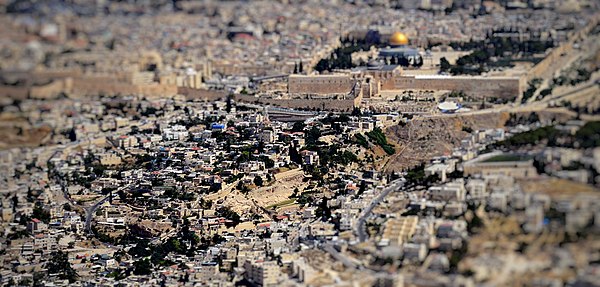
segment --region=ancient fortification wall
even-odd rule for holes
[[[590,21],[590,23],[569,38],[568,41],[555,48],[541,61],[528,71],[526,75],[527,81],[529,81],[535,78],[539,78],[544,76],[543,74],[548,71],[549,67],[555,62],[561,58],[564,53],[568,53],[572,52],[574,43],[586,37],[590,32],[598,23],[600,19],[600,16],[596,16],[595,18]]]
[[[4,97],[8,97],[16,99],[36,98],[40,99],[49,98],[53,98],[63,93],[70,92],[72,85],[72,78],[63,78],[61,79],[55,79],[48,83],[43,85],[12,86],[0,86],[0,96]]]
[[[72,78],[65,78],[61,79],[57,79],[46,85],[40,86],[32,86],[29,92],[30,97],[33,98],[43,99],[44,98],[51,98],[55,97],[60,94],[70,90],[72,86]]]
[[[341,100],[329,99],[282,99],[262,98],[249,95],[235,95],[234,100],[242,102],[276,106],[280,107],[296,109],[321,110],[342,111],[350,112],[356,106],[360,104],[361,97],[350,99]]]
[[[472,77],[418,76],[403,76],[394,78],[394,89],[436,90],[462,91],[469,96],[479,98],[488,98],[493,97],[498,98],[511,99],[515,98],[522,93],[525,83],[524,79],[515,77],[514,78],[502,77]]]
[[[14,99],[18,99],[22,100],[27,98],[29,94],[29,89],[28,87],[20,86],[0,86],[0,97],[6,97]]]
[[[294,75],[290,75],[288,79],[288,92],[291,94],[348,94],[352,89],[356,81],[349,75],[320,75],[316,76]]]
[[[209,101],[213,101],[225,98],[227,96],[227,92],[220,90],[210,90],[196,89],[185,87],[178,87],[178,94],[184,95],[189,99],[201,99]]]
[[[73,80],[73,87],[71,92],[75,95],[95,95],[99,94],[112,95],[126,95],[130,94],[143,95],[149,97],[173,96],[178,93],[176,85],[154,84],[146,84],[138,85],[115,81],[110,78],[102,77],[87,77],[85,78],[78,78]]]

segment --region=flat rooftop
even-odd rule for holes
[[[500,154],[481,161],[483,163],[504,162],[519,162],[531,160],[533,157],[528,155],[512,154]]]

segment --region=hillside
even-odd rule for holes
[[[471,130],[495,128],[503,128],[507,123],[511,125],[532,117],[532,113],[525,113],[511,114],[507,112],[491,112],[493,113],[456,115],[414,119],[404,126],[400,125],[389,127],[385,131],[390,143],[395,144],[399,152],[386,159],[384,171],[388,172],[404,170],[419,164],[435,156],[450,155],[453,148],[459,145],[461,141],[466,138]],[[543,121],[552,119],[567,120],[570,116],[554,111],[536,113],[533,117],[536,117]]]

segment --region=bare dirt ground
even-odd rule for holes
[[[403,126],[398,125],[387,128],[386,133],[389,142],[398,146],[397,153],[393,155],[385,165],[385,170],[389,172],[403,170],[412,167],[437,155],[451,154],[453,148],[459,144],[469,133],[463,131],[463,127],[467,127],[474,130],[478,129],[503,127],[505,122],[509,117],[508,113],[497,113],[499,114],[430,118],[418,118]]]
[[[272,184],[268,186],[259,188],[254,190],[249,193],[249,197],[253,200],[260,206],[265,208],[269,206],[274,205],[286,201],[292,195],[295,188],[297,188],[301,191],[305,189],[308,184],[307,183],[303,183],[301,179],[297,180],[288,180],[276,181]]]
[[[255,212],[267,218],[269,216],[262,211],[266,208],[289,200],[289,198],[297,187],[299,191],[305,190],[307,183],[302,182],[302,179],[285,179],[283,180],[275,181],[267,186],[257,188],[255,187],[247,193],[243,193],[232,187],[225,193],[221,193],[219,197],[217,198],[213,196],[211,199],[223,199],[223,204],[230,207],[234,211],[240,214]]]
[[[37,128],[30,127],[28,128],[24,128],[13,126],[2,126],[0,129],[0,134],[2,134],[2,138],[0,140],[0,150],[9,149],[17,147],[36,147],[42,145],[45,140],[52,130],[48,127],[44,126]]]
[[[429,117],[422,117],[414,119],[404,126],[399,125],[391,126],[385,130],[388,142],[396,146],[397,153],[382,161],[386,172],[406,170],[430,159],[435,156],[449,155],[456,146],[469,135],[463,128],[474,130],[496,128],[502,128],[510,118],[510,112],[497,112],[491,110],[485,113],[444,115]],[[564,120],[572,118],[571,114],[564,113],[560,110],[549,110],[536,112],[541,120],[556,119]],[[524,110],[515,114],[519,116],[528,116],[531,111]]]
[[[485,220],[486,226],[470,239],[467,257],[459,263],[459,270],[463,271],[470,270],[475,271],[476,282],[483,282],[498,286],[509,284],[513,286],[529,286],[537,279],[557,278],[563,280],[569,280],[575,277],[575,270],[580,270],[586,267],[590,255],[588,251],[599,244],[595,237],[580,238],[577,243],[568,243],[564,245],[573,256],[576,269],[563,269],[549,268],[552,259],[552,255],[559,243],[565,241],[564,233],[544,231],[540,234],[523,234],[517,222],[514,217],[509,217]],[[483,263],[492,260],[510,263],[504,264],[502,268],[496,268],[493,264]],[[517,251],[522,245],[526,246],[522,252]]]

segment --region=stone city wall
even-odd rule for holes
[[[563,54],[572,51],[573,46],[571,42],[562,44],[558,47],[554,48],[543,60],[538,63],[528,71],[526,75],[527,81],[531,81],[532,79],[537,78],[543,77],[543,74],[550,70],[551,65],[557,61],[561,58]]]
[[[0,96],[20,99],[31,98],[53,98],[63,93],[77,96],[96,95],[100,94],[109,95],[142,95],[150,97],[175,96],[178,92],[176,85],[170,85],[154,83],[137,85],[115,80],[115,77],[105,76],[96,76],[94,77],[75,77],[55,78],[46,84],[40,85],[10,86],[0,86]]]
[[[296,75],[290,75],[288,78],[288,93],[293,94],[349,94],[357,80],[348,75],[318,75],[314,76]]]
[[[50,79],[65,78],[72,77],[70,78],[80,77],[82,74],[81,70],[77,68],[73,68],[71,69],[67,69],[45,70],[35,70],[31,75],[32,78],[43,79]]]
[[[598,25],[600,20],[600,16],[596,15],[596,17],[594,18],[583,28],[569,37],[568,41],[555,48],[541,61],[532,68],[528,72],[526,76],[528,82],[535,78],[539,78],[544,76],[544,74],[549,68],[552,64],[560,59],[564,53],[568,53],[572,52],[573,48],[573,44],[587,37],[591,31],[593,29]]]
[[[491,97],[509,99],[513,99],[520,95],[524,87],[525,83],[524,78],[492,77],[475,77],[431,76],[403,76],[394,78],[394,89],[403,90],[439,90],[462,91],[469,96],[477,98]]]
[[[66,93],[70,91],[72,86],[72,78],[64,78],[62,79],[55,79],[50,82],[46,84],[40,85],[12,86],[0,86],[0,96],[5,97],[9,97],[15,99],[20,99],[33,98],[44,99],[53,98],[58,96],[63,93]]]
[[[54,79],[51,83],[41,86],[32,86],[29,92],[29,96],[32,98],[42,99],[46,99],[55,97],[62,93],[66,93],[66,92],[71,90],[73,82],[72,78],[64,78],[62,79]]]
[[[189,99],[201,99],[209,101],[213,101],[223,99],[227,96],[227,92],[223,90],[212,90],[196,89],[185,87],[178,87],[178,94],[184,95]]]
[[[84,78],[77,78],[73,80],[73,86],[72,93],[75,95],[96,95],[100,94],[109,95],[141,95],[151,97],[173,96],[177,94],[178,92],[176,85],[168,85],[155,83],[138,85],[115,81],[110,77],[88,77]]]
[[[29,92],[29,87],[21,86],[9,86],[1,85],[0,88],[0,97],[5,97],[14,99],[18,99],[22,100],[28,98]]]
[[[295,109],[321,110],[342,111],[350,112],[355,106],[359,106],[362,99],[361,96],[351,99],[340,100],[332,99],[278,99],[257,97],[250,95],[235,95],[233,100],[242,102],[266,105],[270,105],[279,107]]]

